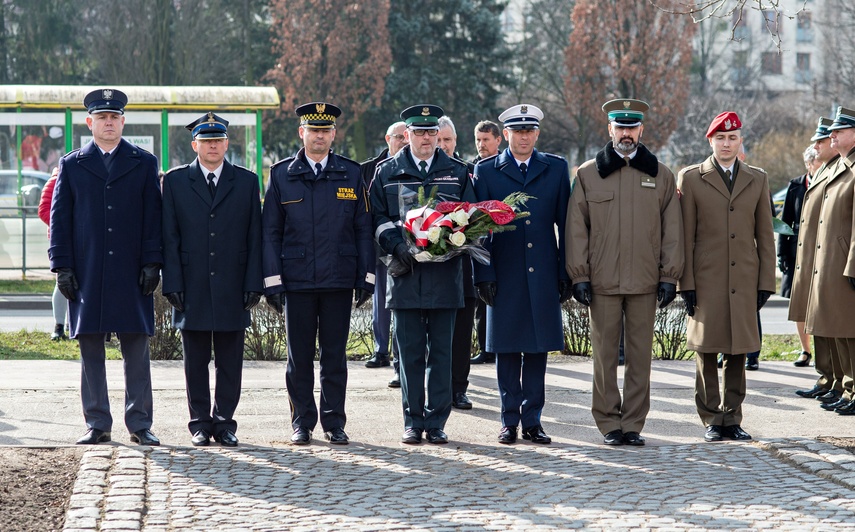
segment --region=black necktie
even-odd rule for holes
[[[208,174],[207,178],[208,182],[208,186],[211,196],[212,200],[215,196],[216,192],[216,185],[214,181],[216,177],[216,175],[212,172]]]
[[[322,172],[323,172],[323,168],[320,163],[316,163],[315,166],[315,172],[317,177],[320,177]]]
[[[419,163],[420,171],[421,175],[423,178],[427,176],[427,165],[426,161],[420,161]]]
[[[105,167],[109,173],[111,172],[113,159],[110,152],[105,152],[103,156],[103,160]]]
[[[728,180],[731,181],[732,181],[732,176],[731,169],[730,171],[729,169],[725,171],[725,175]]]
[[[527,166],[525,163],[521,163],[519,169],[520,167],[520,170],[524,179],[526,179],[527,175]]]

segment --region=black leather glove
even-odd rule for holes
[[[362,288],[356,288],[354,291],[354,296],[355,308],[360,308],[364,304],[370,299],[372,298],[372,292],[369,291]]]
[[[855,289],[855,278],[852,277],[848,277],[849,282],[853,289]]]
[[[660,303],[658,308],[662,309],[669,305],[676,297],[676,285],[672,283],[662,282],[658,283],[657,298]]]
[[[694,316],[695,310],[697,303],[696,293],[693,289],[689,291],[682,291],[681,296],[685,303],[686,309],[688,316]]]
[[[572,289],[573,297],[581,304],[588,306],[591,304],[592,298],[592,288],[590,282],[580,282],[573,285]]]
[[[243,297],[244,309],[245,311],[249,311],[257,305],[260,301],[262,294],[259,292],[245,292]]]
[[[773,293],[773,292],[761,290],[758,290],[757,308],[758,312],[767,302],[770,297]]]
[[[562,304],[569,300],[572,296],[572,282],[565,280],[559,280],[559,303]]]
[[[58,289],[67,300],[72,301],[76,301],[76,292],[78,289],[78,284],[74,272],[71,268],[58,268],[56,271],[56,281]]]
[[[143,267],[140,273],[139,283],[142,288],[143,295],[147,296],[152,295],[159,283],[160,279],[160,265],[155,263],[151,263],[143,266]]]
[[[266,301],[269,306],[275,310],[277,314],[282,315],[284,310],[284,293],[278,293],[265,296]]]
[[[478,296],[485,304],[489,306],[493,306],[495,298],[497,291],[497,286],[495,282],[484,282],[476,284],[476,289]]]
[[[394,248],[393,255],[401,264],[406,270],[412,270],[415,262],[413,255],[411,255],[405,243],[400,243]]]
[[[778,260],[778,267],[781,273],[787,273],[788,269],[788,265],[785,259],[785,257],[779,255]]]
[[[177,311],[182,312],[184,311],[184,296],[183,292],[175,292],[173,293],[169,293],[163,294],[168,301]]]

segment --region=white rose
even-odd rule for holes
[[[449,239],[451,243],[455,246],[461,246],[466,243],[466,239],[465,235],[462,231],[460,232],[455,232],[450,235]]]
[[[459,210],[451,213],[450,216],[453,222],[454,222],[459,226],[464,226],[468,225],[469,220],[469,216],[467,212],[463,210]]]
[[[441,236],[441,228],[436,226],[429,228],[428,233],[428,240],[432,243],[437,243]]]

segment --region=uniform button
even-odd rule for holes
[[[109,256],[110,255],[113,255],[113,251],[108,251]]]
[[[731,234],[730,237],[732,239],[736,238],[735,237],[735,234]]]
[[[531,223],[531,221],[530,220],[526,220],[526,225],[530,225]]]
[[[214,256],[215,254],[215,252],[210,252],[210,256]]]
[[[731,261],[731,266],[735,266],[736,262],[735,261]]]
[[[112,232],[112,228],[108,228],[108,232]]]
[[[817,245],[817,249],[820,249],[821,247],[821,245]]]
[[[729,210],[732,211],[734,211],[734,207],[732,206],[730,206]]]
[[[529,267],[528,271],[530,272],[534,272],[536,270],[532,267]]]
[[[211,213],[210,216],[212,218],[216,217],[215,216],[215,214]]]
[[[111,189],[111,186],[109,185],[106,186],[107,189]]]
[[[214,237],[215,235],[215,233],[213,232],[209,234],[211,235],[209,236]]]
[[[731,294],[733,294],[737,291],[735,289],[731,289]]]
[[[213,276],[215,275],[215,272],[211,272],[210,275]]]
[[[109,205],[107,206],[108,210],[110,210],[113,208],[111,207],[113,206]]]
[[[532,248],[533,246],[533,244],[532,243],[528,243],[527,246],[528,248]]]

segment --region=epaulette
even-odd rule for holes
[[[273,163],[270,167],[271,170],[277,166],[281,164],[289,162],[295,159],[295,157],[291,156],[293,157],[288,157],[280,160]]]
[[[241,165],[233,164],[232,166],[237,169],[240,169],[246,171],[255,175],[255,172],[246,167]]]
[[[497,154],[489,156],[485,158],[480,159],[475,165],[481,164],[483,162],[492,160],[497,157],[498,157],[499,153],[497,153]]]
[[[164,175],[168,175],[173,172],[179,170],[188,168],[191,164],[184,164],[172,168],[168,170],[167,171]]]
[[[545,156],[553,158],[566,162],[566,158],[562,156],[550,153],[542,152]]]
[[[763,168],[756,166],[750,165],[746,165],[750,168],[761,172],[765,174],[767,174],[767,173]]]

